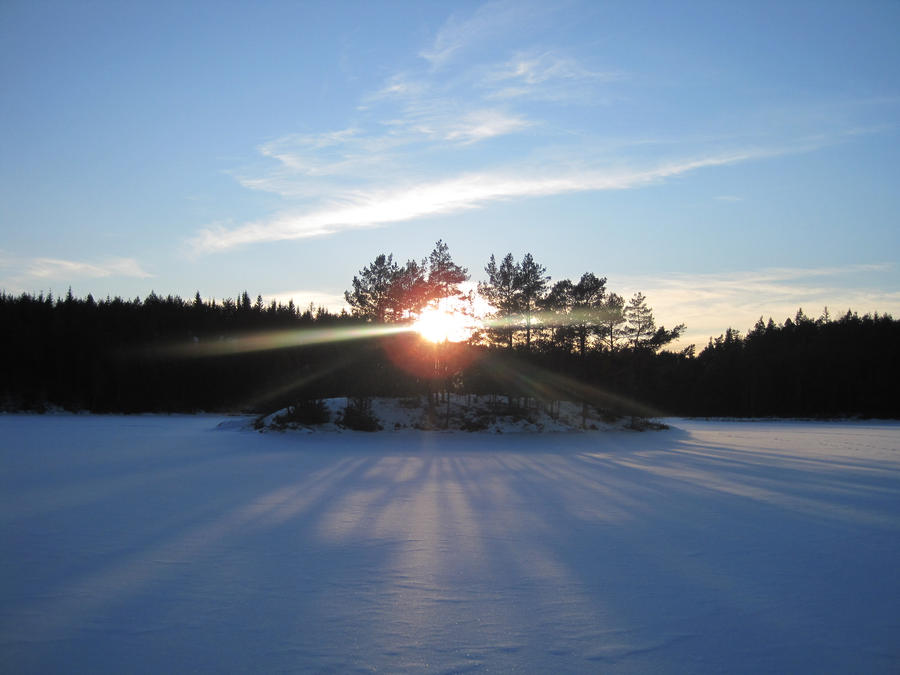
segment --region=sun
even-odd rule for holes
[[[470,338],[478,327],[476,319],[469,313],[465,312],[465,303],[454,297],[440,299],[436,306],[428,307],[422,311],[412,325],[412,329],[419,333],[423,338],[434,343],[453,342],[461,342]]]

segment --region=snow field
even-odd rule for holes
[[[898,672],[900,658],[900,425],[889,423],[709,422],[671,419],[669,431],[536,434],[384,433],[264,434],[235,430],[216,417],[6,416],[0,416],[0,667],[3,672],[537,672]]]

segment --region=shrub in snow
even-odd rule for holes
[[[326,424],[330,421],[331,415],[324,401],[319,399],[301,400],[296,405],[281,409],[271,414],[258,417],[254,422],[253,427],[257,430],[269,429],[279,431]]]
[[[371,403],[370,399],[362,398],[352,398],[348,400],[348,404],[344,411],[340,424],[346,428],[357,431],[377,431],[383,429],[377,418],[371,413]]]
[[[669,428],[669,426],[663,423],[635,416],[632,416],[630,421],[624,428],[636,431],[655,430],[665,430]]]
[[[275,421],[284,423],[289,422],[293,422],[305,425],[314,425],[326,423],[330,421],[330,413],[323,400],[319,399],[308,399],[299,401],[296,405],[288,407],[288,412],[278,417]]]

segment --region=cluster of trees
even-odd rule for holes
[[[346,298],[353,312],[330,313],[326,309],[255,300],[246,292],[221,301],[151,295],[131,300],[19,295],[0,294],[0,410],[41,409],[50,405],[97,412],[226,411],[267,412],[300,401],[337,396],[405,396],[433,390],[434,356],[430,347],[401,326],[426,305],[449,295],[461,296],[469,272],[452,262],[446,244],[442,242],[421,262],[395,263],[391,255],[379,256],[356,276]],[[606,279],[587,273],[578,280],[552,281],[530,254],[518,262],[509,254],[499,262],[492,256],[485,269],[487,278],[477,287],[497,311],[482,333],[467,344],[446,345],[445,353],[455,364],[440,374],[456,391],[538,401],[579,400],[622,414],[773,416],[898,416],[900,322],[885,314],[859,316],[850,311],[835,320],[826,313],[814,320],[801,313],[781,324],[761,320],[745,335],[730,328],[695,356],[693,348],[677,352],[660,349],[684,330],[659,328],[640,293],[627,302],[606,288]]]
[[[352,280],[352,290],[345,291],[345,300],[352,309],[354,315],[365,320],[378,323],[407,321],[427,306],[445,297],[463,296],[459,286],[469,278],[467,270],[452,261],[447,244],[439,240],[428,257],[419,262],[411,259],[402,266],[393,260],[393,254],[381,254],[369,265],[361,270]]]
[[[478,291],[496,310],[488,337],[494,343],[512,350],[517,343],[529,352],[534,347],[547,351],[575,352],[583,358],[589,350],[604,350],[610,352],[625,348],[657,351],[683,334],[685,327],[683,323],[670,330],[656,326],[652,311],[642,293],[637,293],[627,302],[617,293],[607,291],[607,279],[586,271],[577,282],[565,278],[551,285],[545,267],[536,262],[529,252],[518,263],[509,252],[498,265],[493,254],[485,268],[488,280],[478,284]]]
[[[607,290],[607,279],[587,271],[577,282],[565,278],[552,284],[545,268],[527,252],[519,262],[510,252],[498,263],[493,253],[484,269],[488,279],[477,284],[478,294],[495,309],[482,335],[476,336],[474,340],[509,349],[574,352],[583,357],[591,350],[613,352],[624,348],[656,351],[680,337],[686,327],[682,323],[670,330],[656,326],[652,311],[642,293],[637,293],[626,303],[622,296]],[[389,254],[381,254],[354,277],[345,298],[354,316],[376,323],[408,321],[425,307],[442,298],[455,296],[473,303],[473,293],[464,294],[459,286],[470,279],[467,270],[453,262],[447,244],[439,240],[431,254],[420,262],[409,260],[402,266]]]

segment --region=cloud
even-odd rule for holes
[[[321,159],[329,152],[335,152],[351,143],[360,131],[351,128],[339,131],[316,134],[291,134],[263,144],[258,148],[260,155],[277,160],[283,166],[294,171],[311,175],[335,173],[340,169]]]
[[[451,16],[437,33],[430,47],[420,53],[432,67],[419,66],[389,76],[372,92],[363,96],[351,122],[332,132],[283,135],[259,146],[260,161],[233,174],[244,188],[278,194],[288,203],[280,210],[240,224],[211,224],[199,230],[189,241],[195,252],[217,251],[248,244],[317,237],[483,207],[497,201],[588,191],[628,189],[645,186],[700,169],[815,149],[827,141],[774,141],[775,149],[726,152],[724,144],[742,142],[734,138],[680,139],[669,144],[596,138],[582,111],[573,112],[568,104],[580,96],[593,103],[601,100],[596,86],[625,76],[588,67],[569,53],[578,46],[507,50],[501,36],[515,35],[517,42],[542,23],[536,19],[552,9],[534,3],[500,1],[487,3],[469,14]],[[463,51],[476,48],[492,57],[486,60],[454,58]],[[678,153],[677,145],[691,148]]]
[[[455,13],[442,25],[430,47],[421,51],[419,55],[430,63],[433,68],[441,68],[462,52],[473,45],[483,44],[495,35],[512,31],[533,19],[535,15],[542,12],[540,8],[523,1],[498,0],[484,4],[467,18],[462,18]]]
[[[192,243],[199,251],[215,251],[258,242],[270,242],[324,236],[347,230],[374,227],[421,217],[457,212],[480,207],[495,201],[586,191],[617,190],[639,187],[706,167],[725,165],[770,155],[773,151],[746,151],[667,163],[644,169],[605,169],[582,167],[563,172],[556,166],[548,170],[528,172],[519,171],[466,173],[454,178],[413,184],[388,190],[358,191],[346,201],[315,210],[281,214],[271,219],[252,222],[235,228],[213,226],[202,230]]]
[[[16,292],[24,291],[35,283],[42,283],[46,281],[60,281],[65,282],[82,279],[113,277],[151,278],[153,275],[145,271],[134,258],[111,258],[97,262],[77,261],[46,257],[22,258],[15,258],[4,255],[0,257],[0,267],[10,271],[12,275],[0,281],[0,286]]]
[[[31,278],[42,279],[95,278],[114,276],[121,276],[141,278],[148,278],[152,275],[143,270],[138,262],[132,258],[115,258],[96,263],[92,263],[51,258],[31,258],[25,265],[25,275]]]
[[[408,73],[396,73],[387,79],[386,83],[379,89],[364,96],[364,109],[368,109],[369,104],[376,103],[384,100],[414,98],[427,95],[431,88],[429,83],[421,79],[412,79]]]
[[[511,113],[496,107],[461,106],[450,100],[433,99],[425,101],[417,101],[407,105],[402,116],[388,120],[384,124],[392,129],[386,140],[385,147],[392,146],[398,149],[402,146],[407,146],[404,151],[409,152],[408,146],[415,144],[428,144],[421,149],[426,152],[441,151],[451,153],[455,146],[477,143],[491,138],[514,134],[536,124],[523,115]]]
[[[451,153],[457,148],[516,133],[537,125],[523,114],[512,112],[496,103],[484,105],[475,97],[460,95],[452,88],[435,88],[419,83],[411,84],[404,75],[395,75],[379,90],[366,96],[365,119],[345,129],[307,134],[287,134],[260,144],[257,149],[262,158],[275,161],[275,167],[252,167],[233,173],[242,185],[251,189],[271,191],[288,196],[304,195],[310,190],[286,187],[289,180],[339,177],[346,186],[348,179],[385,178],[385,170],[398,166],[408,166],[421,156],[434,157],[435,153]],[[317,193],[322,193],[321,184],[313,184]]]
[[[550,101],[581,100],[606,101],[598,98],[592,88],[596,84],[625,80],[624,73],[613,71],[601,72],[588,69],[574,58],[560,55],[550,50],[540,53],[520,52],[507,62],[488,69],[479,83],[480,87],[489,90],[487,97],[493,99],[527,98]]]
[[[468,114],[446,132],[445,139],[452,141],[460,141],[467,144],[493,137],[513,133],[533,125],[530,121],[520,116],[509,115],[499,110],[479,110]]]
[[[862,313],[878,311],[900,315],[900,290],[892,279],[896,266],[889,263],[879,263],[810,268],[770,268],[722,274],[675,275],[667,277],[626,277],[611,281],[611,286],[628,295],[640,289],[647,297],[650,305],[659,309],[656,313],[657,323],[671,327],[678,323],[687,323],[687,332],[679,342],[679,347],[695,343],[702,349],[709,338],[722,334],[729,326],[745,332],[762,316],[766,321],[771,316],[777,323],[794,316],[800,307],[811,317],[818,317],[827,305],[832,316],[836,317],[850,309]]]
[[[381,122],[381,132],[367,132],[357,127],[319,134],[290,134],[267,142],[257,147],[261,156],[276,162],[274,167],[254,167],[234,172],[235,179],[245,188],[274,193],[289,199],[332,198],[375,184],[384,185],[393,181],[401,181],[410,174],[424,175],[437,154],[448,158],[459,149],[498,137],[510,135],[538,125],[522,115],[510,113],[499,107],[472,107],[460,111],[447,102],[431,100],[409,102],[401,115]]]
[[[577,60],[550,49],[508,52],[498,44],[512,34],[519,41],[542,26],[542,17],[556,9],[523,0],[489,2],[468,13],[451,16],[437,32],[429,48],[419,54],[431,65],[389,75],[380,87],[362,96],[353,120],[343,128],[317,133],[286,134],[258,146],[261,161],[231,173],[244,188],[277,194],[293,204],[279,212],[234,227],[229,224],[207,225],[190,240],[195,251],[214,251],[248,243],[312,237],[478,207],[498,200],[592,189],[608,189],[619,182],[634,183],[666,175],[664,166],[651,171],[649,177],[635,172],[588,172],[577,175],[570,165],[584,163],[585,147],[578,135],[512,107],[520,96],[559,101],[564,89],[607,77],[582,66]],[[568,155],[557,161],[545,162],[540,172],[524,168],[551,143],[561,140],[568,144]],[[455,56],[470,48],[491,54],[489,64],[470,60],[455,62]],[[507,168],[492,169],[499,140],[519,134],[518,143],[504,143],[502,156]],[[524,90],[519,95],[502,91],[513,87]]]
[[[269,303],[273,300],[284,305],[292,300],[297,307],[304,311],[312,304],[315,308],[324,307],[330,312],[338,313],[347,306],[343,294],[324,291],[300,289],[300,290],[285,291],[269,294],[263,296],[265,302]]]

